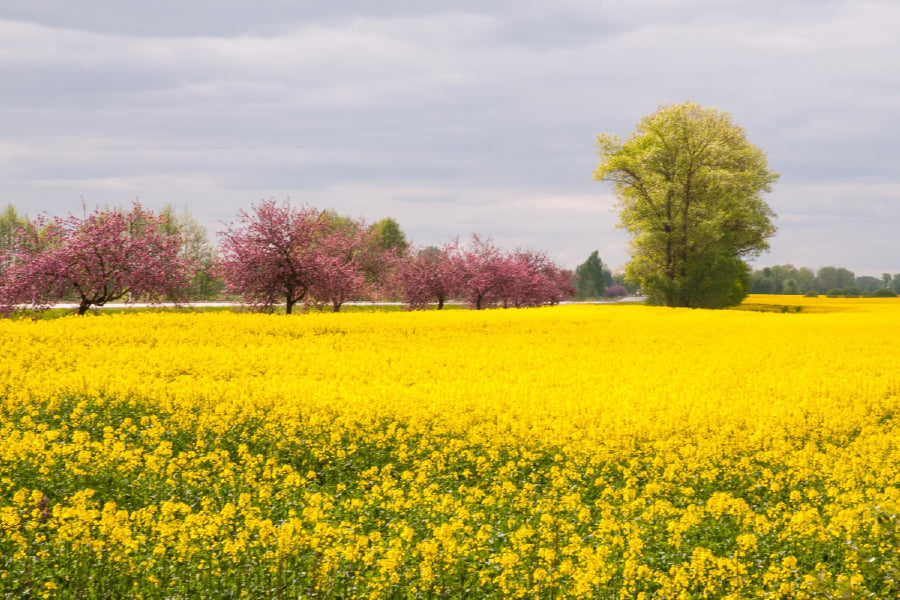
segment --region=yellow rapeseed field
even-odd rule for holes
[[[277,315],[145,313],[37,321],[0,321],[0,598],[438,598],[769,599],[900,598],[900,300],[779,297],[751,297],[749,304],[790,307],[782,312],[684,310],[620,305],[484,311]]]

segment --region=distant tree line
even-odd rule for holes
[[[10,205],[0,213],[0,311],[6,314],[23,309],[42,309],[59,302],[75,302],[81,315],[91,307],[119,300],[190,302],[234,298],[268,311],[282,304],[290,314],[298,304],[306,309],[327,307],[336,313],[346,301],[399,300],[416,309],[434,303],[440,310],[448,300],[461,300],[473,308],[535,306],[558,303],[576,294],[575,274],[553,263],[544,252],[527,249],[503,250],[488,238],[473,234],[467,241],[452,240],[439,247],[418,248],[410,244],[396,221],[390,217],[371,224],[329,211],[266,200],[238,213],[237,219],[220,232],[218,245],[211,244],[204,228],[186,211],[178,213],[169,206],[156,215],[135,202],[130,209],[98,208],[79,216],[31,219]]]
[[[188,211],[177,212],[169,205],[156,215],[136,203],[128,210],[112,208],[84,210],[82,216],[28,218],[9,204],[0,214],[0,311],[8,313],[21,308],[40,309],[58,302],[76,302],[79,314],[113,301],[177,301],[239,300],[269,311],[282,304],[289,313],[297,306],[338,311],[346,301],[397,300],[415,309],[459,300],[473,308],[538,306],[575,298],[581,300],[616,298],[642,291],[623,274],[610,272],[595,250],[573,273],[553,263],[544,252],[527,249],[503,250],[490,239],[474,234],[467,240],[452,239],[439,247],[417,247],[409,243],[398,223],[390,217],[371,224],[336,213],[267,200],[243,212],[219,234],[219,244],[210,243],[205,229]],[[892,296],[900,292],[900,273],[858,277],[850,270],[829,266],[815,271],[781,264],[752,271],[752,294],[823,294],[835,296]]]
[[[871,276],[857,276],[849,269],[830,266],[823,267],[815,271],[805,267],[798,268],[788,264],[753,270],[751,293],[766,294],[791,294],[843,296],[861,296],[865,295],[892,296],[900,294],[900,274],[883,273],[880,278]]]

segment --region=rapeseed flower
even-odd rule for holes
[[[801,312],[699,311],[632,306],[577,306],[522,310],[317,315],[149,314],[0,323],[0,596],[72,597],[101,589],[118,597],[169,598],[227,590],[235,597],[290,596],[396,598],[467,593],[477,597],[648,598],[731,597],[808,598],[852,594],[894,599],[900,592],[900,565],[893,550],[900,545],[900,372],[900,304],[895,300],[797,299]]]

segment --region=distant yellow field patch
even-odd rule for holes
[[[753,310],[773,312],[794,312],[817,313],[846,312],[882,312],[891,313],[900,310],[900,298],[846,298],[840,297],[832,298],[822,295],[812,298],[801,295],[774,295],[750,294],[740,306],[736,307],[737,310]]]

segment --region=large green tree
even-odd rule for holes
[[[640,121],[635,131],[625,140],[610,134],[601,134],[596,141],[601,162],[594,174],[595,180],[611,182],[620,206],[620,225],[630,233],[632,258],[625,271],[628,279],[639,286],[650,303],[672,306],[719,308],[737,304],[750,292],[750,269],[745,261],[768,248],[767,240],[775,233],[773,210],[761,199],[778,177],[768,169],[765,153],[747,140],[744,130],[733,123],[729,114],[691,103],[664,106]]]

